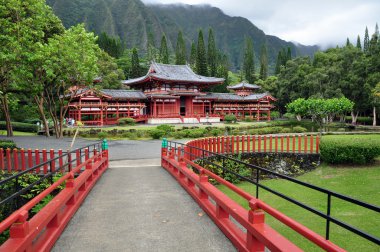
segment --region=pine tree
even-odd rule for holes
[[[207,57],[209,72],[209,76],[216,76],[217,69],[217,65],[216,60],[217,54],[214,36],[212,28],[209,29],[208,40],[208,46]]]
[[[185,65],[186,63],[186,49],[185,42],[183,38],[182,31],[179,31],[177,38],[176,51],[176,59],[175,64],[178,65]]]
[[[286,63],[287,61],[292,59],[292,54],[290,46],[289,48],[288,46],[287,51],[286,58],[284,64],[282,65],[286,65]]]
[[[266,80],[268,76],[268,63],[267,48],[266,44],[263,44],[261,49],[260,62],[260,79],[262,80]]]
[[[357,39],[356,47],[359,49],[362,49],[360,36],[358,34]]]
[[[164,33],[161,40],[160,51],[160,55],[159,60],[160,62],[165,64],[169,64],[169,55],[168,51],[167,42],[165,34]]]
[[[254,56],[253,43],[251,38],[250,37],[246,37],[246,42],[244,56],[244,65],[243,63],[244,75],[245,79],[250,83],[254,83],[255,80],[254,79],[255,68],[254,63]]]
[[[351,46],[351,44],[349,39],[347,36],[346,43],[346,47],[347,47]]]
[[[368,28],[366,27],[365,31],[365,35],[363,45],[363,51],[367,53],[369,50],[369,39]]]
[[[195,69],[196,65],[197,51],[196,46],[194,42],[192,42],[191,46],[190,61],[190,65],[193,70]]]
[[[155,45],[155,43],[154,34],[151,32],[148,33],[147,49],[147,53],[146,57],[148,62],[156,61],[157,59],[158,50],[157,49]]]
[[[278,53],[276,64],[275,69],[275,73],[276,75],[280,73],[281,66],[283,61],[283,56],[282,51],[281,49]]]
[[[196,64],[196,70],[197,74],[205,76],[207,75],[207,62],[205,46],[204,41],[203,34],[202,30],[199,30],[198,39],[197,51]]]
[[[140,77],[140,66],[138,53],[136,48],[133,48],[132,50],[131,65],[131,69],[130,76],[131,78],[135,78]]]

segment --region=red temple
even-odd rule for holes
[[[69,117],[82,122],[86,125],[109,125],[116,124],[119,118],[133,118],[137,121],[144,121],[152,124],[171,123],[189,123],[218,122],[223,119],[225,114],[234,114],[239,118],[250,117],[257,120],[270,120],[270,111],[274,106],[270,103],[276,99],[267,93],[255,93],[261,87],[243,82],[229,87],[235,93],[210,93],[202,92],[205,88],[223,83],[224,79],[197,75],[186,65],[172,65],[152,63],[148,72],[144,77],[123,81],[122,84],[136,90],[103,90],[97,91],[89,89],[80,91],[69,104]]]

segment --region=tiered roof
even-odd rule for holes
[[[150,81],[154,80],[181,83],[204,84],[220,84],[224,82],[224,79],[222,78],[209,77],[198,75],[192,71],[188,65],[175,65],[163,64],[152,62],[152,63],[148,72],[145,76],[133,79],[122,81],[122,85],[123,84],[131,86],[144,83]]]
[[[235,94],[229,93],[208,93],[208,94],[204,96],[199,96],[195,98],[200,99],[206,99],[218,101],[257,101],[269,98],[269,99],[273,100],[277,100],[268,93],[257,94],[253,94],[246,96],[240,96]]]
[[[232,86],[228,86],[227,88],[233,90],[240,90],[244,89],[249,90],[260,89],[261,87],[261,86],[254,84],[250,84],[246,82],[242,82],[237,84],[236,84]]]

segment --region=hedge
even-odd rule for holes
[[[17,148],[16,143],[15,143],[11,140],[0,140],[0,148],[5,149],[9,149],[7,148],[12,149]]]
[[[321,140],[320,147],[321,159],[326,162],[332,164],[366,164],[372,162],[376,157],[380,156],[380,137],[377,135],[344,135],[336,136],[324,136]]]
[[[26,132],[30,132],[34,133],[38,131],[38,126],[34,124],[25,123],[17,122],[13,122],[11,123],[14,131]],[[0,121],[0,130],[6,130],[6,122],[4,121]]]

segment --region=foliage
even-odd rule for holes
[[[15,144],[14,141],[10,140],[0,140],[0,148],[5,150],[6,149],[13,149],[17,148],[16,142]]]
[[[375,135],[343,135],[341,136],[324,136],[321,141],[320,146],[320,151],[322,160],[328,163],[335,164],[340,164],[344,163],[349,164],[366,164],[372,162],[376,157],[380,156],[380,138]]]
[[[243,66],[244,72],[244,76],[246,80],[250,83],[254,83],[255,79],[254,75],[255,73],[255,66],[254,62],[255,54],[253,48],[253,42],[251,38],[250,37],[246,37],[245,41],[244,58]]]
[[[299,126],[294,126],[292,131],[295,133],[304,133],[308,131],[306,128]]]
[[[175,64],[178,65],[185,65],[186,63],[186,47],[182,32],[183,31],[179,31],[178,33],[176,46],[175,57]]]
[[[211,27],[209,28],[208,41],[207,60],[209,72],[209,76],[216,76],[217,72],[217,52],[215,42],[214,34],[212,29]]]
[[[260,60],[260,79],[263,80],[267,79],[268,75],[268,61],[267,48],[266,44],[263,44],[261,49]]]
[[[98,138],[102,140],[108,137],[108,133],[106,131],[102,131],[97,134]]]
[[[103,89],[120,89],[121,85],[120,80],[125,79],[125,77],[122,69],[117,66],[116,60],[103,51],[100,51],[98,55],[98,59],[97,63],[98,69],[98,73],[97,78],[100,78],[101,83],[99,83],[99,86]]]
[[[103,49],[106,53],[112,57],[117,58],[121,57],[123,53],[125,45],[124,44],[119,37],[115,37],[109,36],[106,32],[102,32],[98,37],[97,43],[101,49]]]
[[[371,124],[373,119],[370,117],[357,117],[357,118],[356,122],[360,124],[370,125]],[[351,123],[352,121],[352,116],[346,116],[345,119],[346,121]]]
[[[157,125],[156,129],[161,130],[165,132],[165,136],[167,136],[172,132],[174,131],[174,127],[175,126],[166,124],[162,124],[158,126]]]
[[[119,120],[118,118],[117,124],[120,125],[135,125],[136,123],[135,119],[131,118],[120,118]]]
[[[167,41],[165,34],[162,35],[160,50],[159,58],[159,62],[163,63],[164,64],[169,64],[169,54],[168,50]]]
[[[136,48],[133,48],[132,51],[131,64],[130,75],[129,73],[130,78],[135,78],[140,77],[141,74],[139,57]]]
[[[149,131],[150,135],[153,139],[160,139],[165,136],[166,132],[164,130],[158,129],[153,129]]]
[[[280,118],[280,112],[278,111],[271,111],[271,113],[270,114],[272,119],[276,119]]]
[[[204,42],[203,33],[201,29],[200,28],[198,36],[198,40],[196,54],[196,63],[195,61],[196,69],[196,73],[200,75],[207,76],[207,58],[205,46]]]
[[[224,116],[224,121],[227,123],[233,123],[237,121],[237,119],[235,115],[233,114],[229,114]]]
[[[36,133],[38,130],[38,126],[35,124],[24,123],[18,122],[12,122],[12,127],[15,131],[28,132]],[[0,130],[2,130],[6,129],[6,122],[2,121],[0,121]]]
[[[31,210],[32,213],[35,214],[37,213],[50,202],[53,198],[53,196],[49,194],[50,195],[48,195],[44,198],[43,198],[41,202],[35,205]]]

